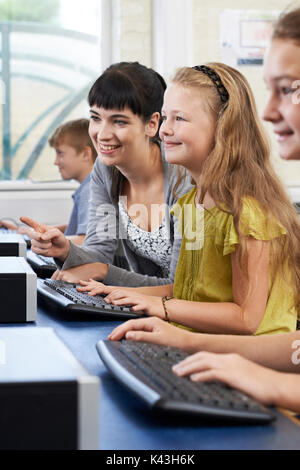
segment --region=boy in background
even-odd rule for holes
[[[97,156],[96,151],[91,141],[88,133],[89,119],[79,119],[70,121],[61,125],[57,128],[49,139],[49,145],[56,151],[56,156],[54,164],[57,165],[61,175],[64,180],[69,180],[74,179],[80,183],[79,187],[72,196],[74,204],[73,209],[68,224],[58,225],[57,227],[70,239],[75,243],[81,245],[85,237],[88,219],[88,210],[89,192],[90,174]],[[0,220],[0,226],[5,227],[9,229],[18,230],[18,227],[11,222]]]

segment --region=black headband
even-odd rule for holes
[[[223,84],[219,75],[211,68],[207,66],[203,65],[199,66],[194,66],[193,69],[203,72],[205,74],[212,80],[216,87],[222,101],[222,102],[226,103],[227,102],[229,98],[229,94],[227,90]]]

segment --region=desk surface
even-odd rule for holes
[[[277,419],[272,425],[223,425],[180,418],[167,418],[158,416],[146,408],[137,398],[118,383],[108,372],[98,356],[95,346],[100,339],[106,339],[108,335],[119,322],[97,321],[87,321],[82,318],[69,317],[63,312],[59,312],[43,303],[38,306],[38,319],[36,323],[28,324],[28,327],[52,327],[60,338],[69,348],[82,365],[93,375],[100,377],[102,383],[100,403],[100,437],[99,448],[103,450],[154,450],[241,449],[300,449],[300,428],[287,417],[276,411]]]

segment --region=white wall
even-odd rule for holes
[[[152,66],[168,80],[176,68],[184,65],[189,66],[194,65],[194,47],[193,36],[194,32],[193,21],[193,0],[153,0],[152,5],[153,10],[152,45]]]
[[[78,184],[74,182],[49,183],[15,182],[6,181],[0,183],[0,217],[9,217],[19,222],[20,216],[28,216],[34,218],[39,222],[51,224],[58,224],[67,223],[73,206],[73,202],[71,196],[78,186]]]

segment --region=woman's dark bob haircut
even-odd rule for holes
[[[88,101],[90,106],[102,107],[107,110],[112,109],[123,110],[126,106],[135,114],[139,116],[146,123],[155,112],[160,112],[163,104],[163,97],[166,86],[164,79],[156,72],[152,69],[142,65],[137,62],[122,62],[112,65],[106,69],[93,85],[88,96]]]
[[[90,107],[96,106],[107,110],[116,109],[121,111],[128,107],[134,114],[139,116],[144,123],[148,122],[154,113],[161,111],[166,84],[163,78],[156,72],[152,69],[142,65],[137,62],[120,62],[112,65],[106,69],[96,81],[89,92],[88,99]],[[117,204],[122,190],[123,184],[126,178],[116,167],[111,167],[112,178],[111,195],[113,201]],[[156,135],[150,139],[151,143],[160,143],[159,132],[160,121]]]

